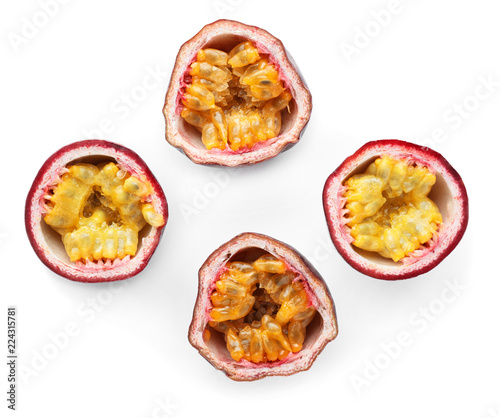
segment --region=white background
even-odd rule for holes
[[[500,373],[498,242],[498,158],[500,91],[500,8],[497,1],[389,0],[345,2],[225,0],[215,1],[62,1],[47,14],[41,0],[2,2],[0,17],[2,35],[0,75],[2,200],[0,206],[1,307],[5,318],[7,305],[18,306],[19,381],[17,417],[124,417],[265,416],[415,417],[494,418],[500,416]],[[293,149],[259,165],[236,170],[197,166],[164,140],[163,102],[178,47],[206,24],[224,16],[264,28],[282,40],[299,65],[313,95],[314,112],[304,136]],[[208,255],[221,244],[243,231],[261,232],[288,243],[309,257],[323,275],[336,302],[340,335],[328,345],[309,371],[283,378],[269,378],[251,383],[233,382],[206,362],[188,342],[187,334],[197,290],[197,271]],[[124,144],[143,157],[165,190],[171,212],[163,238],[148,267],[139,276],[114,285],[74,283],[52,273],[39,261],[29,244],[24,229],[24,201],[34,178],[46,158],[65,144],[95,136]],[[456,250],[429,274],[401,282],[378,281],[353,270],[333,249],[324,218],[321,194],[326,177],[349,155],[369,140],[397,138],[431,146],[444,155],[463,177],[469,193],[472,214],[467,232]],[[1,416],[6,416],[7,367],[1,367]],[[401,332],[411,340],[404,348],[396,345]],[[2,324],[1,353],[6,353],[6,326]],[[155,83],[142,86],[149,72],[156,73]],[[392,359],[385,353],[392,346]]]

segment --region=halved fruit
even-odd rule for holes
[[[381,140],[367,143],[340,165],[327,179],[323,193],[323,203],[329,229],[334,245],[347,262],[360,272],[379,279],[394,280],[414,277],[430,270],[442,261],[456,246],[465,232],[468,221],[468,197],[461,177],[439,153],[412,143],[396,140]]]
[[[223,371],[233,380],[256,380],[268,376],[293,374],[310,368],[315,359],[325,346],[337,336],[338,331],[334,303],[325,283],[319,274],[296,250],[281,242],[264,235],[252,233],[242,233],[223,245],[210,255],[199,271],[199,291],[189,331],[189,342],[215,367]]]
[[[181,149],[194,163],[230,166],[256,163],[273,157],[297,142],[310,117],[312,107],[311,96],[294,63],[279,40],[264,30],[235,21],[220,20],[206,26],[196,35],[182,46],[178,54],[163,109],[166,122],[166,138],[170,144]]]
[[[39,171],[28,194],[25,212],[26,229],[31,245],[42,262],[54,272],[69,279],[84,282],[104,282],[124,279],[135,275],[144,269],[158,244],[168,217],[167,201],[161,187],[143,160],[134,152],[120,145],[100,140],[86,140],[65,146],[48,158]]]

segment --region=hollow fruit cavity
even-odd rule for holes
[[[45,222],[61,235],[66,252],[72,262],[122,259],[136,254],[139,238],[139,232],[148,224],[154,227],[158,227],[164,224],[163,216],[155,212],[153,205],[149,202],[152,190],[148,183],[120,168],[117,164],[111,162],[97,165],[87,164],[76,164],[69,166],[61,177],[59,183],[48,188],[44,197],[45,208],[48,212],[44,218]]]
[[[302,348],[306,334],[306,328],[313,318],[316,312],[309,302],[303,279],[298,274],[288,270],[285,263],[270,254],[265,254],[252,263],[237,261],[228,262],[225,269],[218,279],[211,297],[212,306],[209,324],[212,329],[224,334],[227,348],[232,358],[237,361],[244,360],[255,363],[269,362],[284,359],[291,353],[299,352]]]
[[[396,262],[402,259],[429,242],[433,238],[442,222],[442,217],[436,204],[427,197],[436,181],[436,177],[427,167],[405,159],[397,159],[387,156],[381,156],[372,163],[363,174],[352,175],[344,184],[347,214],[347,225],[354,240],[352,244],[364,250],[375,252]]]
[[[234,151],[252,148],[255,144],[278,136],[281,129],[281,111],[287,108],[292,97],[290,93],[279,79],[279,72],[267,57],[263,57],[252,42],[248,41],[237,45],[229,53],[216,49],[207,48],[199,51],[195,61],[191,65],[181,101],[183,105],[181,115],[185,121],[200,131],[203,144],[208,150],[215,148],[223,150],[229,148]]]

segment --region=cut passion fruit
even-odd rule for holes
[[[223,150],[229,148],[234,151],[250,149],[257,143],[276,137],[281,129],[281,111],[288,107],[291,99],[291,93],[283,87],[283,83],[279,79],[279,74],[274,65],[266,58],[262,58],[252,42],[246,41],[237,45],[228,53],[216,49],[208,48],[200,50],[197,55],[197,60],[192,64],[189,73],[191,80],[185,89],[182,101],[184,107],[181,113],[184,120],[201,131],[202,142],[208,150],[215,148]]]
[[[68,145],[51,156],[40,170],[28,195],[26,206],[26,226],[29,239],[39,258],[53,271],[67,278],[78,281],[93,282],[120,280],[136,274],[143,269],[157,246],[168,216],[166,199],[160,186],[141,158],[132,151],[122,146],[105,141],[89,140]]]
[[[196,163],[232,166],[259,162],[272,157],[298,141],[301,133],[309,119],[312,107],[310,94],[281,42],[264,30],[233,21],[220,20],[205,27],[194,37],[183,45],[179,51],[166,98],[164,113],[166,121],[166,133],[168,142],[181,149]]]
[[[349,264],[361,272],[373,277],[390,280],[410,278],[426,272],[441,262],[456,246],[465,232],[468,220],[468,200],[465,187],[459,175],[439,153],[413,144],[396,140],[382,140],[368,143],[346,160],[326,181],[323,196],[324,208],[331,236],[336,248]]]
[[[337,327],[334,304],[326,285],[314,268],[289,246],[266,236],[252,233],[244,233],[234,238],[214,252],[203,265],[199,273],[199,292],[189,333],[189,341],[209,362],[235,380],[254,380],[273,375],[289,375],[309,368],[326,344],[337,336]]]

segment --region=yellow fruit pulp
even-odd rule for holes
[[[50,194],[45,196],[50,211],[44,218],[45,222],[61,235],[65,249],[71,261],[85,260],[96,261],[103,259],[122,259],[128,255],[133,257],[137,250],[139,232],[147,223],[157,228],[165,223],[162,215],[156,213],[152,205],[146,202],[146,198],[151,194],[151,188],[148,183],[141,180],[118,167],[114,162],[97,166],[90,164],[76,164],[69,167],[68,172],[62,175],[61,181]]]
[[[291,353],[295,353],[301,350],[306,336],[306,328],[315,315],[315,309],[309,305],[308,297],[303,284],[296,274],[286,269],[286,263],[267,253],[251,263],[236,261],[227,263],[226,268],[216,283],[211,298],[212,305],[210,326],[225,335],[226,345],[231,357],[238,362],[242,359],[256,363],[266,362],[284,359]]]
[[[351,228],[351,234],[354,239],[353,245],[365,250],[375,252],[396,262],[407,256],[432,239],[442,221],[442,217],[436,204],[427,197],[436,181],[436,176],[423,166],[409,163],[405,160],[400,160],[387,156],[383,156],[373,162],[368,168],[364,174],[354,175],[345,182],[346,189],[345,193],[348,221],[347,225]]]
[[[220,50],[208,48],[200,50],[197,55],[196,61],[192,63],[189,73],[191,81],[185,88],[182,100],[183,107],[181,116],[201,132],[202,141],[207,149],[217,148],[222,150],[229,148],[234,151],[245,148],[251,149],[255,144],[278,136],[281,129],[281,111],[288,106],[292,96],[279,79],[279,74],[274,65],[266,58],[261,56],[253,43],[247,41],[237,45],[228,53]]]

